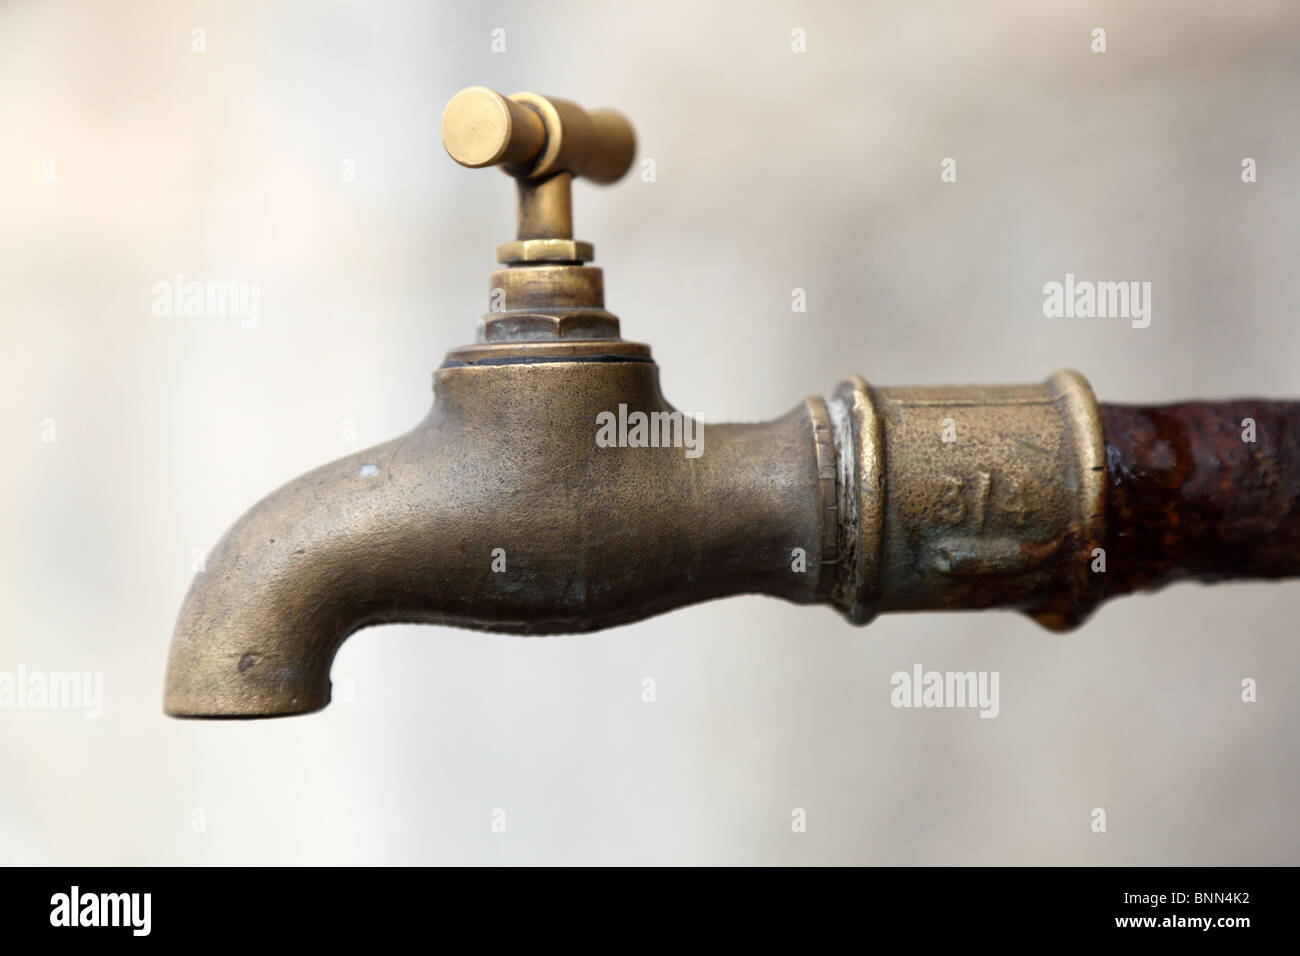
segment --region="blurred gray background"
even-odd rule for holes
[[[702,3],[157,2],[110,4],[8,0],[0,10],[0,427],[10,463],[0,478],[0,670],[103,671],[105,713],[0,709],[0,863],[995,863],[1300,863],[1296,583],[1175,588],[1106,605],[1082,631],[1056,637],[1014,613],[893,616],[856,630],[833,613],[755,597],[713,603],[593,636],[528,639],[410,626],[363,630],[342,647],[332,675],[351,694],[315,716],[252,722],[178,722],[160,714],[166,644],[194,561],[250,504],[302,471],[410,429],[429,407],[430,375],[447,349],[472,340],[498,243],[513,235],[513,192],[500,172],[459,169],[442,152],[437,125],[446,99],[467,84],[550,93],[629,114],[658,178],[574,190],[577,236],[594,242],[625,337],[653,344],[668,399],[713,421],[770,418],[853,372],[880,384],[1028,382],[1076,366],[1108,402],[1299,395],[1296,259],[1300,251],[1300,9],[1288,2]],[[1153,282],[1153,322],[1043,319],[1041,286],[1065,275]],[[889,676],[912,668],[1000,671],[1001,714],[891,708]],[[154,317],[151,287],[173,277],[261,282],[261,323]],[[958,182],[940,183],[942,158],[958,160]],[[1259,702],[1241,703],[1242,678],[1258,680]],[[1241,183],[1242,157],[1258,161],[1258,183]],[[1107,53],[1090,52],[1092,28],[1107,29]],[[1091,832],[1092,808],[1107,809],[1107,833]],[[807,290],[807,313],[790,312],[794,287]],[[807,833],[791,832],[792,809],[807,811]],[[643,678],[657,681],[657,702],[641,702]],[[507,832],[491,832],[493,809],[507,810]],[[792,29],[806,30],[807,52],[792,52]],[[506,52],[491,52],[493,29],[505,29]]]

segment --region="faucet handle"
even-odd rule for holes
[[[449,102],[441,118],[441,138],[450,158],[467,167],[499,166],[516,181],[516,238],[497,247],[497,262],[506,267],[491,273],[491,311],[479,323],[478,342],[585,340],[619,340],[618,318],[605,310],[601,269],[587,265],[595,257],[592,244],[574,238],[570,183],[576,175],[603,184],[615,182],[627,172],[635,156],[635,135],[629,120],[613,110],[587,111],[571,101],[524,92],[507,97],[480,85],[459,91]]]
[[[475,86],[460,91],[449,102],[441,118],[441,138],[448,153],[458,164],[473,168],[497,165],[519,180],[541,180],[563,171],[602,184],[614,183],[628,171],[635,154],[635,134],[629,121],[619,112],[607,109],[588,111],[572,101],[526,92],[505,96],[485,87]]]

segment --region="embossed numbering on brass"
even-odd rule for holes
[[[938,497],[939,509],[937,519],[940,523],[954,527],[964,525],[969,517],[976,532],[982,532],[985,528],[991,511],[995,513],[995,525],[999,527],[1020,528],[1027,523],[1028,514],[1019,480],[1015,478],[999,478],[991,471],[977,471],[969,479],[954,473],[944,474],[941,479],[943,489]]]

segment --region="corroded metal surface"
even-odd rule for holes
[[[1179,579],[1214,580],[1300,576],[1300,403],[1256,400],[1196,402],[1163,406],[1102,405],[1109,473],[1109,490],[1106,587],[1108,596],[1159,587]]]

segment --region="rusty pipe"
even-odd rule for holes
[[[1271,579],[1300,576],[1300,403],[1248,399],[1225,402],[1197,402],[1163,406],[1103,405],[1101,409],[1108,465],[1107,550],[1111,565],[1105,581],[1107,597],[1160,587],[1179,580],[1211,582],[1235,579]]]

